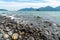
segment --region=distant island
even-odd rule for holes
[[[35,8],[25,8],[17,10],[18,11],[60,11],[60,6],[54,8],[50,6],[45,6],[47,7],[42,7],[37,9]],[[0,9],[0,11],[12,11],[10,10],[4,9]]]
[[[17,11],[60,11],[60,6],[59,6],[55,8],[48,6],[46,7],[42,7],[37,9],[31,8],[24,8]]]
[[[5,9],[4,9],[0,9],[0,11],[9,11]]]
[[[32,8],[25,8],[18,10],[19,11],[36,11],[36,9]]]

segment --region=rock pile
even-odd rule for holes
[[[43,28],[40,28],[40,26],[38,27],[33,27],[33,26],[32,22],[30,25],[26,24],[26,25],[19,23],[18,24],[15,20],[14,22],[14,18],[12,21],[11,18],[7,17],[3,17],[3,21],[1,18],[2,21],[0,23],[0,40],[59,40],[57,36],[53,33],[50,32],[50,31]],[[44,22],[49,24],[46,25],[45,23],[45,26],[51,26],[51,23],[47,22]]]

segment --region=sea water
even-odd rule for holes
[[[4,15],[8,16],[17,15],[21,16],[22,15],[27,17],[30,16],[39,16],[43,18],[44,19],[54,22],[58,24],[60,24],[60,11],[0,11],[0,15]]]

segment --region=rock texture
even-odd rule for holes
[[[58,33],[56,34],[53,32],[56,31],[55,26],[57,26],[57,25],[47,21],[43,21],[43,23],[39,23],[39,26],[34,26],[33,23],[25,24],[20,23],[22,22],[16,22],[13,18],[12,21],[10,17],[2,16],[0,16],[1,20],[0,18],[1,22],[0,20],[0,40],[60,40],[60,37],[58,37],[59,34]],[[51,27],[52,29],[53,29],[55,30],[48,29]],[[38,19],[40,18],[39,16]],[[53,28],[52,28],[52,27],[53,27]]]

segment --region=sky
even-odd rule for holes
[[[37,8],[49,6],[54,7],[60,6],[60,0],[0,0],[0,9],[5,9],[14,11],[12,10],[18,10],[24,8],[32,8],[30,7],[34,8]]]

